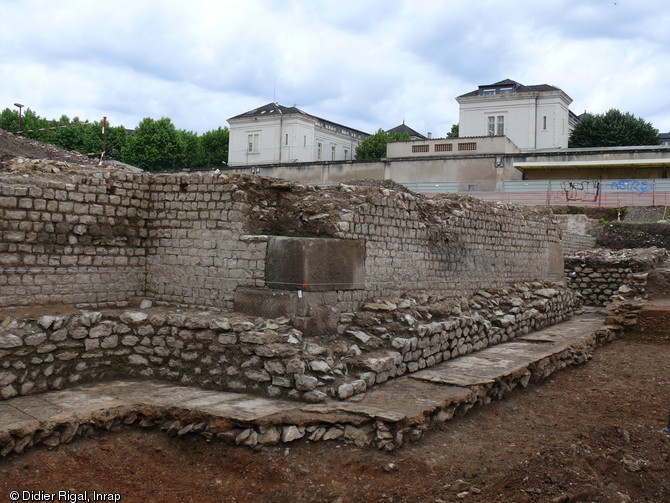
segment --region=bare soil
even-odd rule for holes
[[[73,155],[79,153],[64,150],[50,144],[20,136],[9,134],[5,131],[0,129],[0,169],[4,162],[17,157],[22,157],[30,159],[54,159],[69,160]],[[77,157],[77,164],[97,164],[97,160],[84,157]]]
[[[102,434],[50,450],[39,448],[0,461],[0,501],[7,501],[10,490],[89,492],[121,493],[124,502],[452,502],[641,502],[666,503],[670,501],[670,435],[662,433],[670,405],[670,325],[655,323],[646,316],[640,330],[599,350],[589,364],[561,372],[547,382],[512,394],[507,399],[473,411],[430,432],[423,440],[391,453],[333,443],[301,443],[256,451],[193,438],[172,439],[154,430],[126,430]]]

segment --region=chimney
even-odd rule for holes
[[[427,138],[430,139],[432,139],[432,133],[430,132],[427,133]]]

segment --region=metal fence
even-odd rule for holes
[[[668,206],[670,202],[670,179],[623,179],[619,180],[548,180],[504,181],[502,191],[469,191],[459,190],[459,182],[432,183],[428,182],[412,183],[403,183],[411,190],[428,195],[443,193],[464,193],[484,200],[516,203],[524,205],[568,205],[594,207],[653,206]]]

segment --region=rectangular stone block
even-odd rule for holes
[[[265,278],[267,286],[274,289],[318,291],[363,289],[365,285],[365,242],[361,240],[348,240],[325,238],[315,238],[274,236],[268,241]]]

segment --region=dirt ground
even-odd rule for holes
[[[9,501],[9,491],[87,491],[92,501],[92,492],[120,493],[124,502],[447,502],[643,502],[666,503],[670,501],[670,436],[660,432],[666,423],[670,401],[670,342],[668,325],[646,317],[643,324],[644,334],[633,334],[600,349],[590,364],[563,371],[543,384],[519,391],[502,401],[475,410],[431,432],[422,440],[390,454],[336,443],[301,443],[256,451],[193,438],[173,439],[155,431],[124,430],[78,441],[55,450],[35,448],[25,454],[0,460],[0,502]]]

